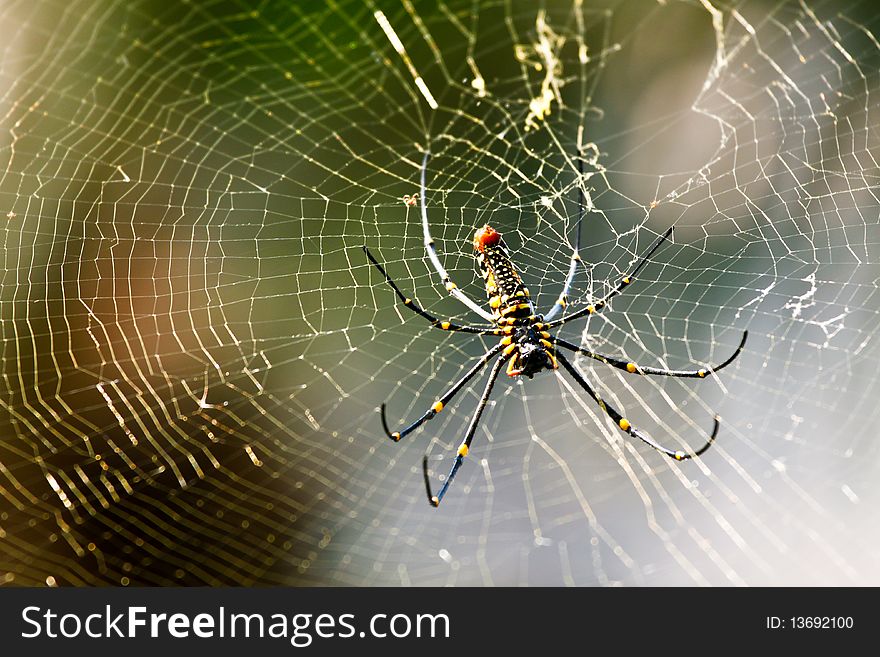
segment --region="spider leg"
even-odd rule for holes
[[[614,289],[601,299],[570,315],[563,317],[548,324],[547,328],[559,326],[576,319],[600,311],[605,307],[611,299],[621,293],[626,287],[632,283],[635,277],[645,265],[649,262],[651,257],[656,251],[671,235],[674,229],[671,226],[653,245],[641,259],[629,275],[623,277]]]
[[[743,349],[748,335],[748,331],[744,331],[741,342],[733,354],[720,364],[707,366],[697,370],[674,370],[661,368],[640,366],[635,363],[596,353],[582,348],[574,344],[558,338],[553,338],[553,343],[570,350],[582,354],[616,368],[632,373],[644,375],[654,375],[684,378],[704,378],[724,368],[736,359]]]
[[[426,150],[421,167],[420,184],[420,204],[425,248],[431,262],[447,291],[474,312],[487,321],[494,321],[492,315],[462,292],[452,280],[440,261],[430,231],[426,206],[426,173],[427,163],[430,157],[430,151]]]
[[[424,310],[402,292],[383,267],[374,257],[370,252],[366,246],[362,246],[364,251],[372,264],[376,266],[383,275],[398,297],[403,301],[404,305],[412,310],[417,314],[428,320],[434,327],[449,331],[455,331],[479,334],[501,334],[501,332],[489,327],[478,327],[458,325],[449,321],[445,321],[441,320]]]
[[[581,243],[581,225],[584,215],[584,197],[582,185],[578,184],[578,220],[576,226],[576,244],[572,253],[570,267],[562,291],[553,306],[544,317],[545,322],[551,319],[567,306],[568,295],[577,270],[577,266],[581,259],[579,254]],[[578,155],[578,162],[579,180],[583,180],[583,157],[580,152]]]
[[[557,358],[576,381],[610,418],[612,418],[620,429],[632,437],[637,438],[657,450],[678,461],[686,460],[702,454],[711,446],[714,441],[718,431],[720,423],[717,414],[714,418],[714,426],[707,442],[699,449],[693,452],[686,452],[679,450],[673,450],[661,445],[639,430],[635,428],[613,407],[600,398],[585,379],[561,353],[557,353]]]
[[[487,403],[498,376],[509,356],[502,356],[495,364],[491,371],[486,385],[475,412],[470,422],[464,439],[458,448],[457,455],[449,473],[441,488],[436,496],[432,494],[428,469],[428,458],[426,453],[423,460],[423,471],[429,503],[436,508],[442,500],[468,452],[476,431],[480,418]]]
[[[410,425],[398,432],[390,432],[387,423],[385,409],[387,404],[382,403],[380,411],[383,427],[389,438],[396,442],[436,416],[463,387],[506,345],[499,343],[484,354],[465,375],[460,378],[457,382],[432,405],[430,409]]]

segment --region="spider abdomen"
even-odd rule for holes
[[[529,292],[513,264],[503,240],[498,232],[486,225],[475,233],[474,243],[477,254],[477,261],[484,280],[489,305],[496,319],[506,319],[519,324],[521,320],[526,320],[535,316],[535,310],[530,298]]]

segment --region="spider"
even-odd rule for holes
[[[741,341],[733,354],[720,364],[692,370],[675,370],[641,365],[591,351],[553,335],[550,330],[583,317],[602,311],[611,299],[628,287],[657,250],[672,234],[671,227],[648,249],[628,275],[624,276],[610,292],[600,299],[573,313],[554,319],[567,305],[567,297],[580,260],[580,225],[584,215],[583,190],[579,190],[579,215],[576,229],[577,239],[562,292],[550,310],[544,316],[537,312],[529,291],[515,267],[508,249],[500,233],[487,224],[476,230],[473,239],[476,260],[484,280],[489,311],[477,304],[458,288],[440,262],[430,232],[425,201],[425,178],[430,152],[426,151],[422,160],[420,186],[421,214],[426,252],[447,291],[492,326],[461,325],[435,317],[404,294],[366,246],[362,247],[369,261],[377,268],[405,306],[441,330],[500,337],[499,342],[492,347],[419,418],[399,431],[390,432],[386,418],[385,403],[381,404],[380,413],[384,431],[395,443],[438,415],[459,391],[492,360],[497,357],[450,471],[437,494],[432,494],[427,455],[423,458],[423,474],[429,502],[434,507],[439,506],[469,451],[480,420],[502,368],[507,364],[506,372],[509,377],[530,377],[545,370],[557,370],[560,364],[623,432],[646,443],[656,450],[678,461],[690,459],[703,454],[713,443],[719,428],[719,417],[715,415],[713,429],[707,441],[696,451],[688,452],[667,448],[636,428],[614,407],[602,399],[584,377],[558,348],[579,354],[632,374],[692,378],[704,378],[719,371],[735,360],[744,348],[748,333],[744,331]],[[579,172],[583,177],[583,160],[579,158]]]

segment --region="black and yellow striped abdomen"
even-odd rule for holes
[[[497,244],[483,247],[477,254],[477,261],[485,283],[488,303],[497,320],[509,320],[504,323],[522,323],[514,320],[527,320],[535,316],[535,309],[529,297],[529,292],[515,268],[503,243],[499,241]]]

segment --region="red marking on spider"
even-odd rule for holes
[[[501,234],[487,224],[475,232],[474,237],[474,248],[478,251],[482,252],[485,247],[494,246],[498,244],[501,240]]]

